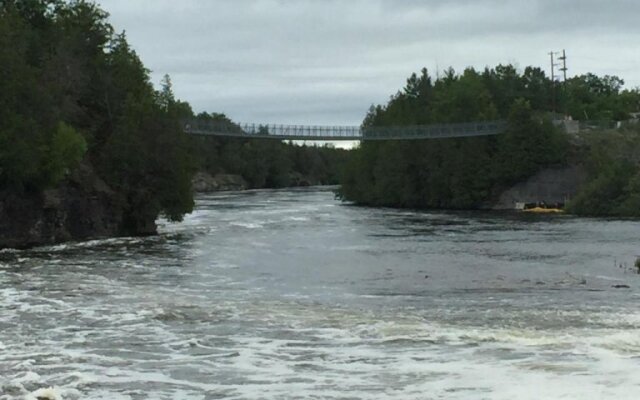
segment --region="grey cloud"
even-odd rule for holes
[[[547,67],[549,50],[567,47],[571,73],[595,72],[621,75],[630,85],[640,85],[640,77],[635,67],[640,62],[636,46],[640,38],[640,25],[636,20],[640,12],[640,2],[629,0],[608,1],[582,0],[479,0],[422,1],[414,0],[213,0],[152,0],[102,0],[103,7],[112,14],[112,22],[117,30],[126,29],[131,43],[151,70],[156,83],[165,72],[173,77],[176,94],[199,110],[223,111],[235,119],[248,121],[262,119],[271,122],[359,124],[370,103],[381,103],[402,86],[407,76],[425,66],[432,70],[453,65],[457,70],[469,66],[482,67],[506,62]]]

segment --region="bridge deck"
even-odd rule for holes
[[[192,120],[185,122],[184,127],[185,132],[196,135],[265,139],[284,140],[342,141],[387,140],[431,139],[444,138],[483,136],[501,134],[504,130],[507,124],[502,121],[497,121],[409,126],[363,128],[354,126],[318,126],[284,125],[242,124],[230,124],[226,122]]]

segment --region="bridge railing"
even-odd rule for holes
[[[190,120],[184,122],[184,130],[189,133],[197,134],[231,136],[262,137],[278,139],[299,138],[307,138],[311,139],[318,138],[359,140],[362,136],[359,127],[347,126],[319,126],[297,125],[264,124],[248,123],[233,123],[214,121],[208,121]]]
[[[195,120],[184,121],[184,130],[188,133],[201,135],[234,136],[252,138],[264,138],[286,140],[380,140],[405,139],[414,139],[460,137],[495,135],[500,133],[506,128],[506,123],[502,121],[494,121],[450,124],[438,124],[415,126],[372,127],[363,128],[356,126],[329,126],[258,124],[252,123],[231,123],[227,121]]]
[[[480,136],[495,135],[503,132],[506,127],[506,123],[502,121],[490,121],[486,122],[461,123],[449,124],[439,124],[408,126],[380,127],[374,127],[362,128],[362,135],[364,140],[412,139],[441,138]]]

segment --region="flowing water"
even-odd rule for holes
[[[340,204],[329,190],[312,189],[215,194],[198,198],[196,211],[179,224],[163,223],[158,237],[106,240],[0,253],[0,400],[31,398],[34,390],[51,386],[66,399],[295,399],[640,399],[640,277],[629,270],[639,252],[639,222],[475,212],[463,213],[423,212],[360,208]],[[630,288],[612,288],[623,283]]]

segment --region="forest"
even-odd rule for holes
[[[579,75],[561,83],[550,80],[540,68],[503,65],[478,71],[470,67],[458,74],[451,68],[432,77],[426,69],[409,77],[405,86],[384,105],[372,106],[362,122],[363,127],[405,126],[437,123],[500,120],[509,121],[506,133],[497,136],[453,139],[404,141],[366,141],[352,151],[316,146],[303,146],[279,141],[194,137],[182,131],[185,119],[211,120],[235,125],[225,114],[194,112],[188,103],[175,98],[169,75],[155,89],[148,71],[123,33],[116,33],[108,21],[108,14],[93,2],[80,0],[0,0],[0,197],[0,213],[12,213],[16,204],[32,198],[35,204],[57,203],[50,189],[66,187],[65,191],[83,195],[77,176],[83,170],[105,184],[93,186],[122,212],[117,234],[153,233],[158,215],[179,221],[194,208],[191,180],[196,170],[242,175],[251,188],[274,188],[302,184],[340,184],[339,197],[363,205],[423,208],[469,209],[483,208],[505,189],[547,167],[579,162],[587,166],[591,176],[583,191],[569,205],[569,211],[583,215],[637,216],[640,211],[639,139],[637,126],[596,135],[576,141],[551,123],[558,118],[586,120],[593,124],[627,120],[640,109],[640,91],[625,89],[623,80],[614,76]],[[11,238],[16,228],[26,224],[16,220],[14,226],[1,226],[4,237]],[[69,218],[47,215],[49,225],[55,228]],[[95,193],[83,193],[90,211]],[[90,229],[94,222],[84,221]]]
[[[589,180],[573,200],[569,202],[567,212],[578,215],[604,217],[640,217],[640,125],[636,124],[621,129],[593,132],[582,137],[581,155],[588,172]]]
[[[242,176],[247,182],[250,188],[278,188],[294,186],[325,185],[336,185],[340,183],[342,172],[349,156],[349,151],[328,145],[324,146],[288,143],[271,139],[250,139],[229,137],[197,136],[193,138],[196,145],[196,156],[200,169],[214,175],[218,173],[228,173]],[[242,129],[222,113],[200,113],[196,116],[191,113],[184,117],[191,121],[214,121],[219,124],[229,125],[227,129],[232,132]]]
[[[129,43],[124,33],[117,33],[108,21],[108,14],[92,1],[74,0],[0,0],[0,154],[0,206],[5,203],[5,211],[24,198],[43,199],[48,190],[71,184],[78,186],[71,178],[77,170],[91,171],[118,195],[114,202],[124,211],[119,234],[148,233],[148,228],[160,214],[177,221],[191,211],[194,203],[190,180],[197,169],[242,174],[253,188],[288,186],[297,173],[315,184],[337,183],[339,178],[338,166],[346,160],[346,152],[328,147],[298,146],[272,141],[251,142],[237,139],[194,138],[183,132],[183,119],[195,117],[190,105],[174,98],[170,77],[165,76],[158,91],[150,80],[150,73]],[[219,114],[200,114],[198,118],[227,118]]]
[[[570,136],[552,123],[557,119],[589,120],[593,125],[608,126],[608,122],[627,120],[640,109],[640,91],[622,89],[624,83],[619,77],[589,74],[573,77],[564,82],[553,82],[540,68],[528,67],[521,71],[511,65],[499,65],[482,71],[468,68],[459,74],[450,68],[443,75],[432,78],[426,69],[409,77],[405,87],[390,98],[386,105],[372,106],[363,121],[363,127],[400,126],[436,123],[507,120],[507,132],[496,136],[410,141],[365,141],[354,152],[345,171],[340,194],[343,199],[364,205],[421,208],[460,209],[475,209],[487,207],[507,188],[530,177],[544,168],[579,163],[590,164],[590,181],[585,190],[569,207],[572,212],[588,215],[631,215],[633,208],[628,202],[615,210],[594,210],[587,200],[602,192],[600,182],[616,176],[616,191],[632,200],[636,198],[630,193],[637,193],[637,182],[630,177],[635,175],[638,165],[629,160],[615,168],[627,171],[622,177],[614,170],[601,177],[608,160],[615,157],[611,151],[603,156],[591,139],[582,141]],[[632,127],[627,135],[639,135]],[[604,201],[601,195],[598,204]]]
[[[0,4],[0,65],[2,72],[0,82],[0,190],[4,193],[22,193],[27,196],[55,187],[82,163],[89,165],[119,196],[124,205],[123,233],[136,233],[144,221],[161,213],[177,221],[194,206],[189,181],[196,166],[190,156],[192,146],[188,137],[181,131],[178,118],[180,110],[167,85],[157,92],[149,80],[149,72],[128,42],[124,33],[116,34],[107,20],[108,14],[93,3],[81,1],[35,0],[31,1],[3,0]]]

